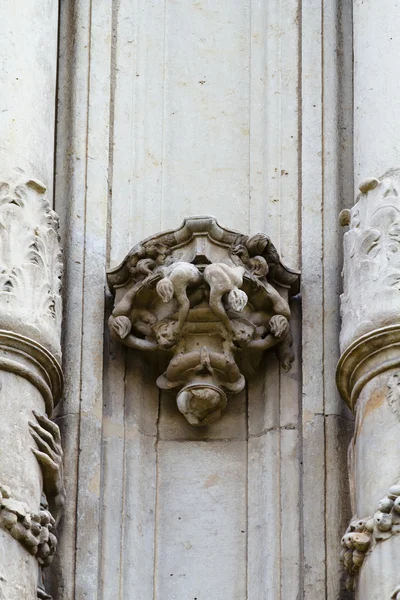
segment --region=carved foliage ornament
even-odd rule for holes
[[[109,321],[110,332],[114,339],[136,350],[162,353],[167,359],[167,368],[156,380],[160,389],[177,389],[177,406],[191,425],[207,425],[219,418],[228,401],[228,395],[240,392],[245,386],[244,374],[254,372],[264,351],[274,347],[285,370],[289,370],[294,357],[291,348],[289,296],[298,293],[299,274],[286,268],[282,263],[268,236],[262,234],[247,236],[221,228],[213,217],[194,217],[186,220],[180,229],[156,235],[134,247],[119,267],[108,273],[108,283],[115,296],[115,306]]]
[[[51,513],[42,505],[38,511],[31,511],[29,507],[23,502],[13,499],[9,488],[0,484],[0,527],[9,532],[13,538],[17,540],[27,549],[29,553],[36,557],[40,566],[45,567],[51,564],[56,550],[57,543],[57,539],[55,535],[55,521]]]
[[[380,500],[377,510],[373,516],[361,519],[354,518],[351,522],[345,534],[342,539],[342,546],[341,559],[349,575],[347,583],[347,587],[350,591],[355,589],[355,578],[359,571],[364,561],[366,554],[371,551],[377,543],[390,538],[393,535],[398,535],[400,532],[400,485],[393,485],[386,496]],[[400,587],[392,597],[397,599],[397,593],[400,592]]]
[[[398,317],[400,297],[400,170],[390,170],[381,179],[369,178],[359,184],[360,193],[352,209],[342,211],[340,219],[341,225],[348,225],[349,229],[344,236],[344,290],[341,300],[342,328],[341,335],[341,346],[342,352],[355,340],[361,336],[383,326],[398,323]]]
[[[60,339],[62,312],[60,291],[61,287],[62,263],[58,232],[58,217],[51,208],[47,198],[45,185],[36,180],[27,178],[18,168],[11,178],[0,180],[0,329],[9,330],[35,340],[47,348],[56,358],[60,357]]]

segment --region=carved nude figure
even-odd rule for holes
[[[243,275],[246,270],[242,267],[231,267],[223,263],[214,263],[207,266],[204,271],[204,279],[208,284],[210,288],[209,305],[214,314],[220,318],[228,333],[234,334],[231,323],[222,301],[224,296],[227,295],[227,306],[236,312],[241,312],[247,304],[247,294],[238,288],[243,284]]]
[[[190,263],[184,262],[177,262],[163,269],[164,277],[157,283],[156,290],[159,296],[164,303],[168,303],[175,297],[178,303],[179,308],[178,315],[178,319],[176,327],[177,336],[182,330],[190,308],[190,302],[187,293],[187,288],[201,282],[202,278],[200,273],[196,266]]]

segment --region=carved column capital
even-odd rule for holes
[[[340,343],[342,354],[338,367],[337,376],[338,387],[343,397],[353,409],[361,389],[366,383],[380,373],[400,366],[400,196],[400,170],[390,170],[381,179],[369,178],[359,184],[360,192],[352,209],[343,211],[340,216],[341,224],[350,226],[344,237],[344,289],[341,298],[341,308],[342,324]]]
[[[134,247],[120,265],[108,273],[108,283],[115,297],[114,309],[109,322],[111,337],[136,350],[163,354],[167,360],[167,369],[155,378],[159,389],[176,389],[178,409],[192,425],[207,425],[219,418],[228,401],[228,396],[239,392],[245,387],[245,376],[257,369],[263,351],[275,347],[284,369],[289,369],[293,358],[291,347],[289,296],[298,292],[299,275],[283,265],[274,246],[265,234],[246,236],[220,227],[213,217],[193,217],[185,220],[179,229],[155,235]]]
[[[21,170],[17,169],[7,177],[0,177],[0,369],[13,371],[25,377],[39,389],[46,402],[47,413],[51,415],[53,405],[60,397],[62,384],[60,339],[62,314],[61,291],[62,262],[58,231],[58,218],[48,202],[45,185],[36,180],[28,178]]]

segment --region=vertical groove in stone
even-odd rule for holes
[[[352,144],[352,124],[351,107],[352,87],[351,42],[351,6],[329,0],[322,0],[320,5],[303,1],[302,40],[302,274],[303,334],[303,434],[304,586],[305,598],[320,598],[336,599],[341,592],[341,568],[339,560],[341,529],[349,511],[346,461],[345,452],[338,439],[347,441],[351,425],[347,426],[348,414],[341,404],[335,390],[335,370],[338,357],[338,333],[340,321],[338,299],[341,287],[340,233],[337,218],[346,194],[352,186],[352,172],[351,161],[343,159],[343,151],[348,158]],[[315,506],[325,507],[323,512],[313,510]]]
[[[322,16],[322,2],[303,0],[302,5],[302,197],[302,305],[303,313],[302,344],[303,374],[303,498],[304,556],[303,570],[304,576],[304,600],[322,599],[326,597],[325,517],[323,508],[325,504],[325,459],[324,388],[323,269],[323,190],[322,93],[323,87]]]
[[[78,444],[80,404],[82,336],[83,330],[83,266],[85,227],[84,199],[86,163],[87,104],[87,76],[89,59],[88,20],[88,3],[80,1],[60,4],[59,86],[58,95],[55,191],[55,207],[60,217],[60,228],[65,270],[63,290],[64,300],[64,322],[69,324],[63,328],[63,361],[65,372],[65,379],[63,399],[59,406],[60,425],[62,429],[65,458],[65,482],[67,499],[59,535],[58,558],[52,570],[51,592],[58,593],[60,600],[73,599],[75,587],[75,565],[76,513],[78,490],[78,467],[79,459]]]
[[[323,315],[324,325],[325,452],[326,458],[325,534],[326,540],[326,596],[328,600],[335,600],[343,591],[343,568],[340,562],[340,544],[341,536],[351,518],[348,485],[347,462],[347,448],[352,428],[352,418],[336,390],[335,371],[339,356],[339,346],[338,333],[340,329],[339,297],[342,285],[341,276],[342,264],[341,239],[342,233],[338,218],[340,211],[349,202],[353,192],[352,129],[352,67],[351,2],[324,0],[323,11],[323,133],[324,182],[323,225],[324,247],[323,263],[324,281]],[[329,250],[336,247],[335,253]]]

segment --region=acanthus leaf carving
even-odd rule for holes
[[[19,169],[12,176],[0,182],[0,257],[1,261],[0,278],[0,328],[14,331],[37,341],[50,350],[56,357],[60,357],[60,338],[62,314],[61,299],[61,286],[62,262],[58,231],[59,224],[57,215],[51,208],[47,198],[45,186],[38,181],[27,178]]]
[[[369,178],[359,184],[360,193],[354,206],[349,210],[341,211],[340,223],[350,227],[344,236],[344,289],[341,299],[341,314],[342,318],[341,347],[342,352],[361,336],[379,327],[398,323],[398,313],[400,282],[400,170],[390,170],[379,179]],[[381,301],[383,292],[386,297],[383,306]]]
[[[283,368],[289,370],[293,359],[289,323],[291,315],[287,297],[289,292],[297,294],[299,275],[284,266],[268,236],[261,234],[246,236],[221,228],[213,217],[194,217],[186,220],[180,229],[152,237],[133,248],[121,265],[108,274],[109,285],[115,294],[115,306],[109,321],[111,336],[132,349],[165,353],[169,361],[166,370],[156,378],[160,389],[177,389],[177,407],[192,425],[207,425],[217,419],[227,404],[229,394],[239,393],[245,386],[244,370],[250,365],[255,370],[264,351],[275,347]]]

